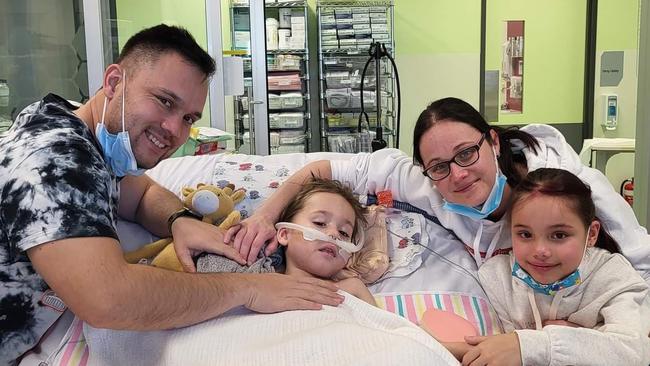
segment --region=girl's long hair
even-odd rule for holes
[[[570,172],[562,169],[548,168],[541,168],[528,173],[528,174],[513,191],[511,209],[512,209],[520,202],[534,193],[538,193],[543,195],[561,198],[567,203],[567,206],[573,209],[575,214],[579,217],[586,228],[590,226],[593,221],[598,219],[595,214],[595,205],[592,198],[590,187],[579,178]],[[609,234],[600,219],[601,226],[595,246],[607,250],[611,253],[620,253],[620,248],[617,242]]]

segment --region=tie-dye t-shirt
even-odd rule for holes
[[[67,238],[90,237],[109,237],[117,239],[116,229],[118,193],[118,182],[104,161],[98,145],[87,125],[73,113],[74,107],[58,96],[51,94],[40,101],[28,106],[19,114],[10,130],[0,136],[0,364],[11,364],[14,359],[34,346],[45,332],[62,313],[62,305],[34,269],[26,253],[27,249],[49,242]]]

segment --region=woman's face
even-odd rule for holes
[[[485,202],[495,182],[496,170],[495,156],[493,150],[499,151],[499,143],[497,134],[492,129],[490,133],[495,145],[491,145],[487,139],[479,147],[479,158],[475,163],[463,168],[454,162],[450,163],[450,172],[448,176],[438,181],[433,182],[445,200],[449,202],[470,206],[479,206]],[[437,163],[453,160],[459,152],[477,144],[481,139],[482,135],[480,131],[465,123],[454,121],[441,121],[434,124],[422,137],[419,148],[426,169]]]

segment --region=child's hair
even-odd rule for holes
[[[568,207],[573,208],[575,214],[579,216],[585,227],[590,227],[592,220],[598,220],[595,214],[595,206],[591,196],[591,188],[576,176],[570,172],[562,169],[546,168],[541,168],[528,173],[526,177],[514,188],[511,208],[513,209],[520,202],[535,193],[561,198],[566,201]],[[621,253],[617,243],[606,231],[601,221],[601,226],[595,246],[607,250],[612,253]]]
[[[294,216],[304,208],[305,204],[310,197],[317,193],[331,193],[339,195],[345,199],[350,205],[354,211],[356,220],[352,236],[352,240],[356,240],[359,230],[363,230],[363,226],[366,222],[365,216],[366,210],[354,195],[352,190],[338,181],[334,180],[324,179],[313,176],[309,182],[305,183],[299,192],[283,211],[279,219],[280,222],[291,222]]]

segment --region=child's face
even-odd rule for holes
[[[356,220],[355,212],[351,206],[344,198],[337,194],[320,192],[314,194],[307,199],[303,209],[294,216],[293,223],[318,230],[330,236],[346,241],[351,241],[352,234]],[[286,254],[287,262],[287,269],[296,268],[313,275],[324,278],[329,278],[342,269],[348,261],[339,254],[339,249],[335,244],[317,240],[312,241],[304,240],[301,232],[289,229],[282,229],[286,231],[286,239],[279,235],[280,243],[287,246]]]
[[[513,207],[511,228],[513,244],[513,253],[521,267],[537,281],[543,284],[549,284],[568,276],[579,266],[582,259],[587,233],[587,229],[578,215],[574,212],[574,208],[567,204],[562,198],[547,196],[540,194],[526,196]],[[598,232],[596,225],[592,224],[589,241],[590,246],[595,243]]]

